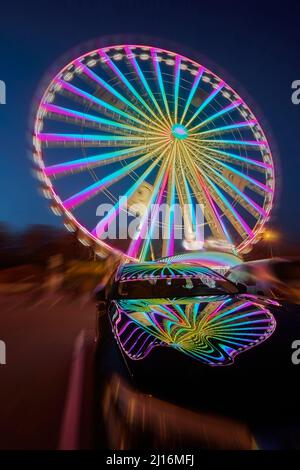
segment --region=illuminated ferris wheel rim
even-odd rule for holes
[[[258,219],[249,236],[243,239],[241,243],[236,247],[236,252],[241,252],[258,240],[271,211],[274,196],[275,184],[274,166],[272,155],[268,141],[263,130],[249,107],[234,89],[208,68],[185,56],[162,48],[143,45],[121,45],[108,46],[88,52],[71,61],[58,72],[53,80],[49,84],[40,101],[34,125],[34,160],[39,168],[39,178],[47,189],[47,196],[54,201],[53,211],[59,215],[64,216],[67,228],[77,229],[79,233],[78,237],[84,244],[94,244],[96,253],[108,253],[112,251],[134,261],[140,258],[111,247],[108,243],[100,239],[80,222],[66,206],[52,184],[43,160],[43,142],[41,130],[41,124],[45,117],[45,104],[49,104],[49,94],[57,82],[67,73],[76,73],[76,66],[81,67],[85,58],[96,58],[106,64],[105,56],[113,63],[113,58],[107,55],[113,51],[117,55],[125,52],[126,60],[131,56],[137,65],[136,57],[146,56],[150,51],[150,56],[143,58],[144,62],[155,55],[158,65],[162,60],[159,54],[165,54],[169,55],[169,61],[173,60],[179,77],[185,66],[184,62],[193,65],[194,85],[198,78],[197,87],[206,74],[211,75],[217,81],[214,86],[217,91],[223,89],[232,93],[238,103],[253,119],[253,123],[258,127],[260,136],[259,148],[264,148],[265,152],[261,153],[263,161],[266,165],[266,171],[269,175],[264,186],[268,189],[267,197],[264,201],[261,213],[262,217]],[[170,131],[174,139],[180,142],[189,138],[189,129],[178,120],[172,121]],[[136,49],[141,49],[140,53],[136,55]],[[161,122],[167,121],[166,115]],[[191,147],[195,153],[196,147]],[[160,80],[164,79],[161,73]],[[70,72],[73,67],[74,71]],[[152,130],[156,128],[152,126]]]

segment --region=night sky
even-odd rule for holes
[[[81,43],[108,35],[132,34],[156,37],[156,45],[164,46],[169,41],[174,41],[184,48],[190,48],[211,60],[235,79],[240,86],[236,91],[247,90],[245,100],[249,94],[265,118],[272,133],[279,154],[277,204],[272,223],[289,236],[295,238],[300,234],[300,105],[296,106],[291,103],[291,82],[300,78],[300,7],[286,1],[279,4],[258,1],[244,2],[217,1],[211,2],[184,0],[180,1],[158,0],[139,1],[127,0],[121,2],[92,0],[66,1],[13,2],[7,0],[0,5],[0,79],[7,83],[7,104],[0,107],[0,142],[1,170],[0,174],[1,204],[0,220],[18,228],[31,224],[48,224],[61,226],[61,221],[49,211],[46,201],[39,195],[36,182],[31,175],[31,163],[28,156],[29,142],[28,138],[30,110],[40,80],[58,58]]]

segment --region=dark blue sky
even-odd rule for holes
[[[48,210],[46,201],[38,194],[36,182],[31,176],[27,137],[30,107],[40,79],[56,60],[66,52],[79,44],[101,36],[119,34],[132,34],[152,36],[162,40],[162,47],[168,39],[196,51],[212,60],[237,80],[259,106],[271,129],[277,143],[280,157],[280,190],[274,223],[290,235],[297,237],[300,231],[300,105],[296,106],[291,103],[291,82],[300,78],[300,7],[286,1],[279,5],[261,1],[241,2],[175,0],[121,1],[71,0],[28,2],[6,1],[0,6],[0,78],[7,84],[7,104],[0,107],[0,144],[1,170],[0,174],[1,204],[0,220],[21,227],[32,223],[60,225],[61,221]]]

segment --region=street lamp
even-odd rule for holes
[[[272,258],[273,256],[273,244],[277,242],[280,238],[280,235],[278,231],[271,229],[265,229],[264,233],[263,234],[263,240],[270,244],[270,252]]]

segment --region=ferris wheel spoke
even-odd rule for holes
[[[186,144],[189,150],[189,153],[183,144],[184,153],[188,162],[187,167],[187,175],[189,176],[189,180],[193,188],[196,197],[199,203],[203,205],[205,212],[205,216],[207,220],[213,235],[219,239],[224,239],[224,237],[231,242],[228,232],[225,226],[222,221],[217,208],[210,194],[207,186],[203,178],[202,173],[199,168],[191,158],[190,153],[193,154],[193,152],[190,145]],[[200,195],[198,188],[199,183],[202,190]]]
[[[72,196],[67,199],[63,201],[64,206],[69,210],[74,208],[90,199],[90,198],[95,196],[102,190],[110,186],[125,177],[133,170],[135,170],[146,162],[152,155],[147,154],[122,167],[114,172],[109,174],[105,177]]]
[[[250,128],[257,124],[257,120],[252,120],[248,121],[244,121],[229,125],[213,128],[206,131],[203,131],[194,133],[190,133],[191,137],[197,136],[201,138],[204,136],[214,134],[220,134],[225,133],[229,131],[234,131],[238,129],[249,128]]]
[[[202,103],[194,114],[185,125],[188,128],[190,125],[194,120],[206,107],[217,95],[222,89],[224,86],[224,82],[219,83],[217,86],[210,94]]]
[[[243,192],[227,178],[223,175],[211,167],[210,170],[211,171],[220,178],[225,183],[231,187],[235,193],[239,195],[242,199],[247,202],[250,207],[253,207],[257,213],[261,216],[265,217],[267,215],[265,210]]]
[[[214,175],[214,180],[218,182],[219,186],[222,186],[227,193],[243,207],[252,215],[257,219],[257,214],[264,217],[267,215],[266,211],[248,196],[244,193],[235,185],[227,178],[222,174],[217,171],[210,165],[203,161],[202,164],[207,168],[207,172],[211,175]],[[223,186],[225,182],[225,187]],[[220,184],[220,180],[222,181]]]
[[[183,167],[181,157],[179,165],[181,167],[175,176],[175,182],[179,199],[180,204],[183,216],[184,224],[184,235],[190,239],[195,237],[196,233],[198,241],[200,237],[199,229],[197,225],[196,213],[194,209],[192,198],[188,182],[185,175],[186,171]]]
[[[215,157],[212,156],[207,153],[206,154],[202,154],[207,158],[208,158],[217,164],[217,165],[227,169],[231,172],[235,174],[239,177],[246,181],[249,188],[261,195],[265,196],[265,193],[273,193],[273,192],[272,188],[253,178],[249,176],[245,173],[243,173],[239,171],[235,168],[221,161],[216,162]]]
[[[137,114],[144,118],[145,122],[148,121],[152,124],[151,128],[159,128],[165,130],[160,123],[156,115],[152,110],[151,114],[154,115],[154,120],[149,117],[146,113],[136,106],[129,100],[116,90],[103,79],[85,65],[79,61],[75,62],[82,70],[85,75],[99,86],[103,88],[116,98],[122,103],[133,110]]]
[[[131,242],[128,250],[127,255],[132,257],[136,257],[138,253],[142,240],[145,236],[147,231],[147,226],[149,219],[149,215],[152,216],[151,212],[154,204],[159,204],[160,194],[164,187],[164,183],[163,178],[169,177],[168,171],[169,172],[168,166],[169,156],[160,167],[158,172],[154,183],[152,192],[151,197],[148,203],[148,207],[143,216],[140,222],[139,227],[134,236]],[[167,146],[161,154],[162,158],[169,149]]]
[[[205,70],[205,68],[201,66],[198,71],[197,75],[195,76],[194,81],[192,86],[187,100],[181,117],[180,122],[182,124],[187,113],[190,105],[192,101],[199,84]],[[192,128],[191,131],[193,130]]]
[[[211,144],[213,146],[218,145],[232,147],[237,146],[246,147],[244,146],[249,147],[248,146],[254,149],[260,150],[262,148],[267,147],[267,142],[265,141],[260,141],[252,140],[254,141],[244,140],[237,140],[215,139],[211,139],[213,140],[205,139],[199,139],[198,142],[204,145],[208,145],[208,148]]]
[[[167,202],[169,210],[169,216],[165,222],[164,231],[162,250],[162,256],[170,256],[174,255],[175,246],[174,243],[174,233],[175,229],[174,224],[174,217],[176,190],[175,178],[176,170],[176,161],[174,158],[171,173],[171,174],[168,180],[167,197]]]
[[[264,213],[264,210],[253,201],[251,205],[246,199],[247,198],[241,196],[228,182],[226,178],[221,177],[219,173],[215,171],[211,171],[211,168],[207,167],[207,174],[219,187],[223,189],[224,192],[232,198],[233,204],[237,203],[251,215],[256,221],[260,217],[262,212]],[[254,203],[256,207],[252,204]]]
[[[228,208],[232,206],[225,197],[220,191],[216,192],[218,188],[214,184],[214,188],[216,187],[216,191],[213,192],[208,189],[207,193],[211,198],[213,204],[213,199],[215,200],[220,208],[226,216],[230,221],[233,227],[240,233],[242,228],[244,236],[248,235],[248,231],[249,226],[237,212],[233,207],[232,208],[232,214],[237,217],[232,217],[231,212],[228,212]],[[207,171],[202,171],[203,179],[210,182],[210,187],[212,187],[213,185],[212,181],[220,185],[220,183],[214,174],[211,175],[209,172],[209,165],[206,170]],[[221,226],[225,234],[228,241],[231,242],[231,238],[227,229],[216,207],[216,213],[220,216],[218,217]],[[251,213],[256,219],[257,215],[251,206],[250,211]],[[231,194],[231,197],[236,198],[236,196],[230,189],[226,191]],[[243,207],[245,206],[244,200],[240,201]],[[190,150],[193,155],[192,147]],[[249,212],[249,208],[247,204],[247,208]],[[214,198],[211,197],[214,196]]]
[[[219,207],[224,212],[225,216],[230,222],[235,229],[238,234],[243,238],[246,236],[252,237],[254,235],[251,229],[247,223],[243,218],[237,211],[230,202],[225,196],[218,188],[211,178],[207,174],[203,174],[204,177],[208,184],[211,188]]]
[[[43,145],[48,147],[55,146],[66,147],[70,146],[75,147],[107,147],[114,146],[123,147],[132,145],[133,146],[139,143],[145,144],[153,142],[158,142],[162,140],[161,136],[154,137],[149,135],[146,139],[140,136],[109,135],[89,134],[72,134],[44,133],[40,133],[35,136]]]
[[[149,166],[143,173],[135,182],[125,193],[109,211],[106,216],[102,219],[92,231],[91,233],[95,236],[99,238],[104,233],[105,227],[109,224],[117,217],[120,212],[127,204],[128,200],[133,194],[140,186],[150,174],[157,165],[161,158],[160,154]]]
[[[73,99],[77,97],[95,105],[103,112],[103,110],[107,110],[114,114],[119,115],[126,119],[133,121],[144,127],[149,128],[149,123],[148,123],[129,113],[89,93],[71,84],[60,79],[55,82],[60,88],[57,90],[62,93],[67,93],[69,97],[73,98]]]
[[[179,95],[180,75],[180,70],[181,60],[180,56],[177,55],[175,59],[174,78],[174,122],[177,123],[178,117],[178,104]]]
[[[210,116],[192,128],[190,129],[190,133],[192,133],[197,129],[204,126],[218,118],[234,110],[242,104],[244,102],[240,99],[236,100],[224,108]]]
[[[212,162],[213,167],[221,171],[220,166],[227,169],[231,172],[235,174],[240,178],[244,180],[250,188],[259,194],[264,196],[267,193],[272,193],[273,189],[269,186],[246,174],[241,172],[232,166],[225,163],[221,160],[214,156],[209,153],[209,149],[205,151],[203,149],[201,146],[194,144],[194,148],[195,146],[198,150],[199,153],[195,154],[195,159],[201,164],[203,160],[209,158]]]
[[[43,109],[47,112],[47,117],[53,119],[64,119],[67,123],[69,119],[73,119],[72,123],[77,123],[78,121],[82,127],[88,127],[95,123],[100,125],[107,126],[108,130],[112,131],[111,127],[116,128],[115,132],[119,130],[128,131],[132,131],[138,133],[145,133],[145,129],[135,126],[129,125],[124,122],[120,122],[116,120],[107,119],[86,113],[80,112],[72,109],[54,105],[47,103],[43,105]]]
[[[167,114],[170,122],[172,125],[172,120],[166,95],[164,84],[160,67],[157,54],[155,49],[151,47],[151,53],[152,61],[157,81],[159,86],[160,92],[165,108]]]
[[[159,151],[158,144],[165,142],[163,141],[160,142],[137,147],[133,147],[121,150],[114,151],[88,157],[78,159],[46,167],[44,169],[45,174],[50,177],[68,173],[73,173],[77,171],[83,171],[87,170],[119,161],[132,158],[137,156],[146,151],[149,152],[150,148],[154,148],[154,152]]]
[[[149,96],[155,107],[159,113],[162,119],[165,123],[167,125],[169,124],[151,89],[140,66],[139,65],[132,51],[129,47],[130,46],[125,46],[125,52],[126,50],[128,60],[130,61],[133,67]]]
[[[226,239],[230,243],[232,243],[232,240],[219,212],[219,211],[209,191],[209,188],[206,183],[203,177],[199,178],[199,173],[198,176],[198,182],[200,179],[200,184],[201,188],[205,188],[206,202],[204,205],[204,212],[209,226],[212,233],[217,239],[222,240]],[[195,194],[196,199],[197,199],[201,205],[201,199],[199,196],[199,191],[198,186],[194,177],[189,174],[191,185]]]
[[[103,58],[105,62],[115,74],[123,83],[132,94],[154,118],[158,121],[158,117],[157,116],[153,110],[148,104],[141,96],[136,89],[129,81],[108,55],[103,50],[99,50],[99,55]],[[149,116],[146,115],[149,121],[150,120],[151,120]]]
[[[187,226],[187,235],[192,237],[193,238],[195,237],[198,242],[201,238],[200,233],[200,229],[197,222],[196,212],[195,212],[193,203],[191,193],[187,179],[183,172],[183,177],[184,187],[182,188],[185,195],[184,200],[185,201],[187,201],[187,213],[185,219],[185,226]]]
[[[195,144],[199,149],[204,151],[211,152],[218,155],[215,157],[219,160],[223,160],[229,162],[242,165],[245,164],[251,168],[251,167],[258,171],[265,172],[265,170],[270,170],[274,167],[272,165],[264,162],[252,159],[221,150],[210,147],[206,147],[202,145]]]
[[[167,170],[165,173],[164,178],[159,189],[159,192],[156,201],[156,205],[151,215],[151,219],[149,229],[146,237],[143,243],[140,253],[139,260],[143,261],[147,259],[149,249],[151,246],[151,241],[156,221],[163,198],[166,187],[169,179],[171,167],[175,157],[176,153],[176,141],[170,150],[167,160],[168,165]]]
[[[170,165],[167,170],[163,176],[164,176],[160,186],[154,209],[151,214],[151,219],[149,229],[147,236],[144,240],[142,246],[141,252],[139,258],[140,261],[145,261],[148,255],[148,253],[152,239],[154,229],[156,220],[159,212],[159,209],[162,203],[164,193],[167,183],[169,177]]]
[[[207,172],[208,172],[216,183],[224,189],[226,188],[226,192],[235,200],[254,217],[257,218],[257,213],[261,216],[266,216],[265,210],[243,192],[227,178],[221,173],[215,170],[211,164],[208,164],[205,160],[201,160],[201,168],[205,167]],[[189,144],[191,148],[193,148],[192,144]],[[225,182],[225,188],[223,187]],[[220,184],[220,180],[222,181]]]

